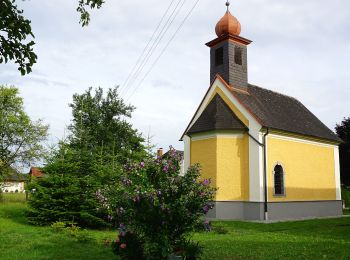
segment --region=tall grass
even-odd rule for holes
[[[26,194],[24,193],[1,193],[0,196],[0,202],[3,203],[8,203],[19,202],[23,203],[26,202]]]

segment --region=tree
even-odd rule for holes
[[[336,125],[336,132],[339,138],[343,140],[343,143],[340,144],[340,164],[341,180],[342,184],[350,186],[350,117],[348,118],[344,118],[344,119],[341,123]]]
[[[23,10],[19,9],[16,3],[16,0],[0,0],[0,63],[6,63],[10,60],[15,62],[18,66],[18,70],[24,75],[30,73],[33,65],[37,60],[37,56],[33,50],[34,42],[34,35],[31,26],[31,22],[23,16]],[[102,5],[104,1],[102,0],[79,0],[77,10],[80,14],[80,22],[83,26],[88,26],[90,19],[88,8],[92,9],[96,8],[99,9]]]
[[[13,168],[17,168],[21,166],[28,166],[37,160],[41,159],[45,152],[42,142],[46,140],[47,136],[48,126],[43,124],[42,120],[32,121],[24,111],[22,98],[18,96],[18,88],[12,87],[0,86],[0,177],[5,175],[11,167]]]
[[[49,157],[44,170],[46,177],[31,185],[29,189],[35,189],[29,201],[30,209],[28,213],[29,220],[34,224],[44,225],[57,221],[74,221],[81,226],[98,227],[107,225],[108,216],[105,211],[101,210],[95,195],[97,190],[118,180],[122,170],[122,166],[126,161],[131,162],[147,156],[142,137],[125,118],[130,117],[134,108],[126,104],[117,94],[118,87],[108,90],[105,96],[103,89],[97,88],[94,92],[91,87],[84,94],[75,94],[71,105],[73,117],[70,127],[70,131],[66,141],[60,142],[58,146]]]
[[[123,100],[118,96],[118,87],[108,90],[104,98],[104,92],[102,88],[97,88],[94,94],[91,87],[83,94],[75,94],[73,97],[73,102],[71,105],[73,118],[72,123],[69,127],[70,133],[69,138],[70,147],[80,151],[87,150],[96,156],[104,155],[102,160],[108,160],[103,163],[111,163],[115,162],[124,163],[129,159],[142,159],[145,155],[145,148],[143,144],[144,140],[139,132],[131,127],[133,126],[125,119],[130,117],[135,108],[130,105],[126,105]]]

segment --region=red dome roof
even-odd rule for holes
[[[218,37],[219,37],[226,34],[236,35],[239,36],[241,31],[241,25],[237,18],[232,15],[228,10],[225,14],[217,24],[215,30]]]

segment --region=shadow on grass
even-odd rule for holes
[[[27,207],[26,203],[20,202],[9,202],[7,203],[0,203],[0,217],[3,218],[10,220],[17,223],[27,225],[29,224],[26,218],[25,214]]]

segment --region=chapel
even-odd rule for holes
[[[248,83],[248,46],[253,42],[241,36],[241,24],[231,13],[227,2],[227,11],[217,24],[215,30],[217,37],[206,44],[210,49],[210,85],[181,138],[184,143],[184,169],[197,163],[202,167],[202,179],[211,179],[211,184],[218,189],[215,198],[215,206],[208,214],[208,218],[217,219],[270,220],[295,219],[336,216],[342,215],[339,158],[338,147],[341,140],[296,98]]]

